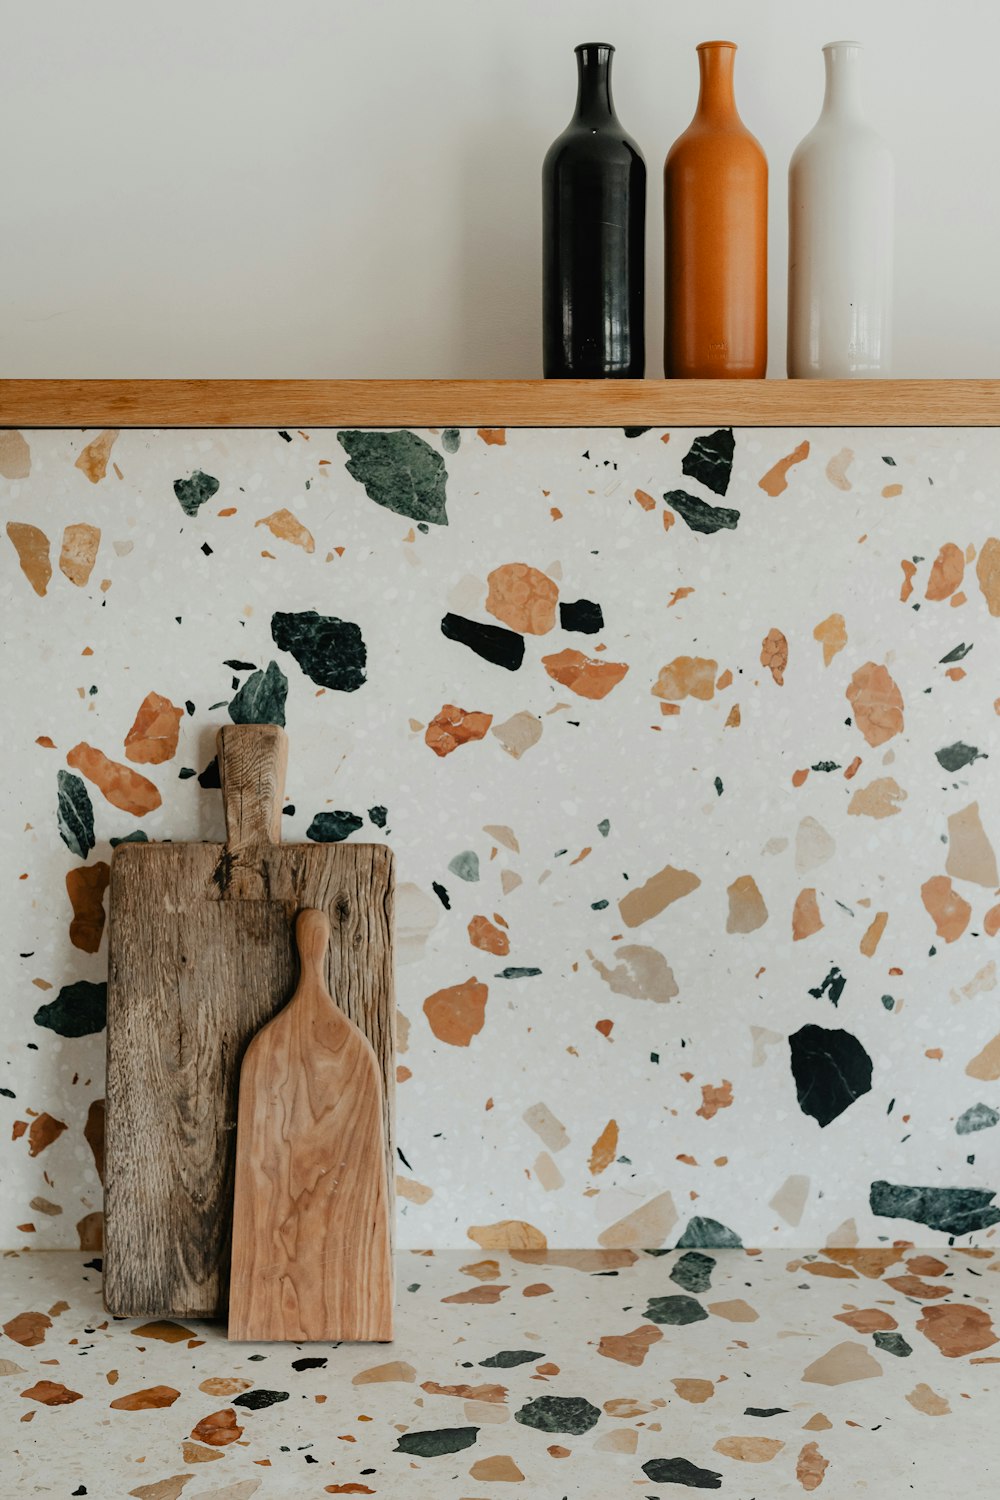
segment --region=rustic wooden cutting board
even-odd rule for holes
[[[291,1002],[253,1037],[244,1056],[240,1075],[228,1336],[233,1341],[390,1341],[393,1334],[393,1287],[380,1068],[368,1039],[332,1000],[324,982],[330,923],[323,912],[306,909],[296,919],[296,939],[300,960],[299,980]]]
[[[227,831],[226,844],[121,844],[113,854],[110,882],[104,1290],[106,1310],[117,1315],[223,1317],[227,1309],[238,1083],[242,1057],[252,1036],[286,1004],[296,983],[293,922],[303,907],[325,911],[332,931],[326,966],[326,987],[371,1043],[381,1071],[390,1220],[394,1151],[393,858],[386,846],[347,843],[280,845],[280,826],[288,740],[277,726],[231,726],[219,731],[219,758]]]

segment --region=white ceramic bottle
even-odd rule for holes
[[[861,47],[857,42],[840,41],[825,45],[826,93],[819,121],[793,152],[789,170],[789,252],[787,370],[789,378],[881,378],[890,375],[893,269],[894,171],[890,149],[864,118],[860,86]]]

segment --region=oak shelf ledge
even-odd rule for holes
[[[154,428],[413,426],[569,427],[722,425],[784,427],[815,426],[1000,426],[1000,379],[675,381],[415,380],[195,380],[0,380],[0,427],[39,428],[117,427]]]

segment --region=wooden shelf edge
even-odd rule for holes
[[[1000,426],[1000,380],[764,381],[326,380],[0,380],[0,428],[154,428],[408,426],[536,427],[671,426]]]

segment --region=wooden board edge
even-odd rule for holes
[[[0,428],[299,428],[425,426],[493,427],[736,426],[1000,426],[1000,380],[908,379],[904,380],[762,381],[326,380],[0,380]]]

